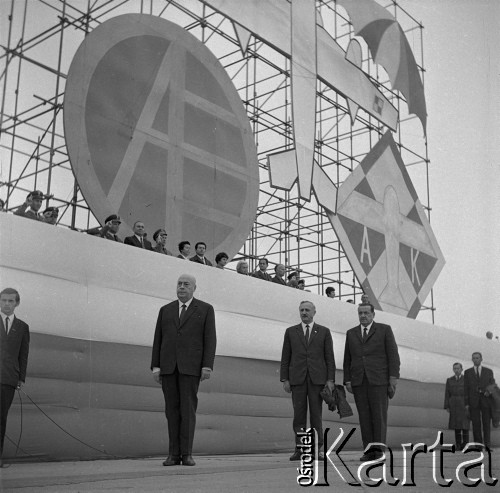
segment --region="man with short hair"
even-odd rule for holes
[[[329,286],[328,288],[327,286],[325,293],[328,298],[335,298],[335,288],[331,286]]]
[[[40,190],[31,191],[27,196],[25,203],[20,206],[13,214],[16,215],[39,221],[44,221],[44,217],[39,211],[42,205],[42,202],[45,196]]]
[[[386,444],[388,399],[394,395],[400,370],[400,361],[398,349],[391,327],[388,325],[374,322],[375,312],[372,304],[359,304],[358,309],[359,325],[348,330],[346,334],[344,357],[344,380],[348,392],[353,393],[358,413],[364,450],[370,444],[376,442]],[[374,447],[362,455],[361,460],[366,461],[379,458],[383,455],[382,451]]]
[[[210,266],[212,266],[212,264],[205,256],[206,248],[206,244],[203,242],[197,242],[195,246],[195,248],[196,254],[192,257],[190,259],[191,261],[205,265]]]
[[[286,286],[286,282],[284,279],[284,277],[286,269],[284,265],[282,264],[277,264],[275,267],[275,275],[272,279],[272,282]]]
[[[495,383],[493,371],[489,368],[482,366],[482,354],[479,352],[473,352],[472,357],[473,367],[465,370],[464,375],[465,407],[469,415],[472,422],[474,442],[482,444],[488,449],[491,449],[491,430],[490,426],[492,417],[491,400],[486,389],[489,385]]]
[[[5,288],[0,293],[0,318],[1,322],[0,335],[0,366],[1,370],[0,377],[1,388],[0,397],[0,425],[1,429],[0,442],[0,466],[2,466],[2,457],[8,412],[12,403],[16,388],[21,388],[25,381],[28,359],[30,335],[28,325],[14,315],[15,310],[20,303],[20,296],[18,291],[12,288]]]
[[[116,215],[117,214],[112,214],[105,219],[105,225],[100,229],[99,236],[105,239],[122,243],[122,241],[117,234],[119,230],[121,222],[120,216]]]
[[[164,396],[169,438],[169,455],[162,465],[167,466],[183,465],[188,466],[195,466],[192,456],[192,450],[196,420],[196,412],[198,401],[197,393],[200,382],[210,378],[213,367],[216,349],[216,335],[215,318],[213,306],[193,297],[196,287],[196,280],[192,275],[182,274],[177,281],[177,299],[161,308],[158,316],[153,343],[151,367],[155,381],[161,384]]]
[[[134,235],[125,238],[124,243],[125,244],[152,251],[153,249],[151,242],[146,239],[145,226],[142,221],[136,221],[133,226]]]
[[[314,322],[316,311],[315,305],[309,301],[302,301],[299,306],[299,312],[302,323],[287,328],[285,333],[282,351],[280,371],[280,379],[286,392],[291,393],[294,413],[293,424],[296,445],[295,450],[290,459],[291,461],[300,460],[301,456],[299,447],[301,443],[299,433],[307,428],[307,411],[309,407],[310,427],[316,430],[318,438],[318,450],[323,446],[322,412],[322,398],[320,393],[326,384],[332,392],[335,387],[335,364],[332,337],[329,329]]]
[[[177,257],[185,260],[189,260],[190,248],[190,242],[188,241],[181,241],[178,245],[178,249],[180,253]]]
[[[252,274],[252,278],[253,277],[267,281],[272,281],[272,279],[270,275],[266,272],[268,267],[268,260],[265,258],[261,258],[259,261],[259,270],[258,270]]]

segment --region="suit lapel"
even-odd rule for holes
[[[377,328],[375,322],[373,322],[367,337],[365,343],[373,336]]]
[[[312,330],[310,334],[309,341],[309,345],[310,345],[314,337],[318,332],[317,324],[315,322],[312,328],[312,329]]]
[[[300,324],[295,327],[295,328],[301,341],[305,348],[306,346],[307,348],[306,344],[304,332],[301,324]]]
[[[358,325],[355,329],[354,331],[356,336],[360,343],[364,343],[363,342],[361,334],[362,330],[362,326],[360,325]]]

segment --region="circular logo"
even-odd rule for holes
[[[101,221],[110,214],[118,213],[129,228],[137,220],[143,221],[150,232],[165,227],[174,246],[182,240],[206,242],[209,257],[223,250],[231,257],[240,249],[247,237],[254,221],[258,203],[259,181],[257,156],[253,134],[239,95],[223,67],[212,53],[196,38],[180,27],[162,18],[140,14],[127,14],[107,20],[88,35],[78,49],[69,69],[64,100],[64,128],[70,162],[84,197],[95,215]]]

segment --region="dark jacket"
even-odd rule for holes
[[[155,331],[152,354],[151,368],[156,367],[160,368],[160,374],[172,374],[177,366],[180,373],[195,376],[201,376],[201,369],[205,367],[213,369],[216,347],[216,333],[214,309],[211,305],[193,297],[181,324],[179,320],[179,304],[178,299],[162,307],[159,312]]]
[[[297,385],[303,383],[308,372],[313,383],[318,385],[325,384],[327,380],[335,381],[335,364],[332,338],[329,328],[314,323],[309,340],[309,344],[306,346],[304,332],[301,324],[287,328],[285,333],[281,359],[280,380],[282,381],[289,380],[291,385]]]
[[[211,262],[205,257],[204,256],[205,263],[196,255],[195,255],[188,260],[199,263],[203,265],[212,266],[213,266]]]
[[[448,429],[469,429],[470,425],[469,419],[466,416],[464,396],[464,377],[462,374],[457,382],[456,376],[449,377],[446,382],[444,405],[444,409],[449,409],[449,420]]]
[[[0,380],[1,384],[13,387],[17,387],[19,381],[25,382],[27,368],[30,336],[29,331],[29,326],[24,322],[16,317],[9,330],[9,334],[5,334],[5,329],[2,318],[0,316],[0,343],[1,369]]]
[[[282,278],[279,277],[275,275],[272,279],[272,282],[282,285],[286,286],[287,285],[286,281]]]
[[[464,375],[465,405],[468,405],[473,408],[478,408],[480,405],[480,399],[486,399],[484,393],[489,385],[495,383],[493,372],[492,370],[486,367],[481,367],[481,374],[479,380],[477,378],[474,367],[465,370]]]
[[[259,270],[253,273],[252,276],[252,277],[267,281],[272,281],[272,279],[271,275],[266,272],[263,273],[260,269]]]
[[[390,376],[399,378],[400,366],[400,360],[397,345],[390,325],[373,322],[372,326],[366,341],[363,343],[361,335],[361,326],[359,325],[347,331],[344,356],[344,382],[351,382],[352,386],[357,386],[361,385],[365,373],[370,385],[388,385]]]
[[[143,238],[144,246],[144,247],[141,244],[138,238],[134,235],[125,238],[124,241],[125,244],[133,246],[140,248],[144,248],[145,250],[153,250],[152,244],[147,239]]]

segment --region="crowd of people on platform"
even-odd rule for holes
[[[191,242],[184,240],[178,243],[178,254],[176,255],[166,247],[168,234],[165,229],[160,228],[155,231],[152,238],[154,245],[147,239],[147,234],[144,222],[139,220],[133,224],[133,235],[125,237],[123,241],[118,233],[122,222],[120,216],[116,214],[112,214],[104,219],[104,226],[92,228],[86,231],[89,234],[106,239],[166,255],[172,256],[210,266],[214,266],[205,255],[207,247],[206,242],[200,241],[195,244],[195,254],[191,257]],[[243,259],[238,261],[236,267],[237,273],[286,286],[296,289],[308,291],[304,279],[300,279],[299,272],[293,269],[285,278],[287,268],[282,264],[275,264],[273,276],[268,272],[269,262],[267,258],[259,258],[258,269],[251,274],[248,261]],[[56,225],[59,215],[59,208],[50,206],[40,213],[43,201],[54,197],[50,195],[46,195],[37,189],[27,195],[26,201],[13,214],[53,225]],[[219,252],[215,258],[215,267],[221,269],[225,268],[230,259],[227,253]],[[336,298],[336,292],[334,287],[330,286],[326,288],[325,295],[330,298]],[[0,198],[0,210],[3,211],[5,204]],[[348,298],[347,302],[354,304],[354,300]],[[368,303],[370,299],[366,298],[361,301]]]

